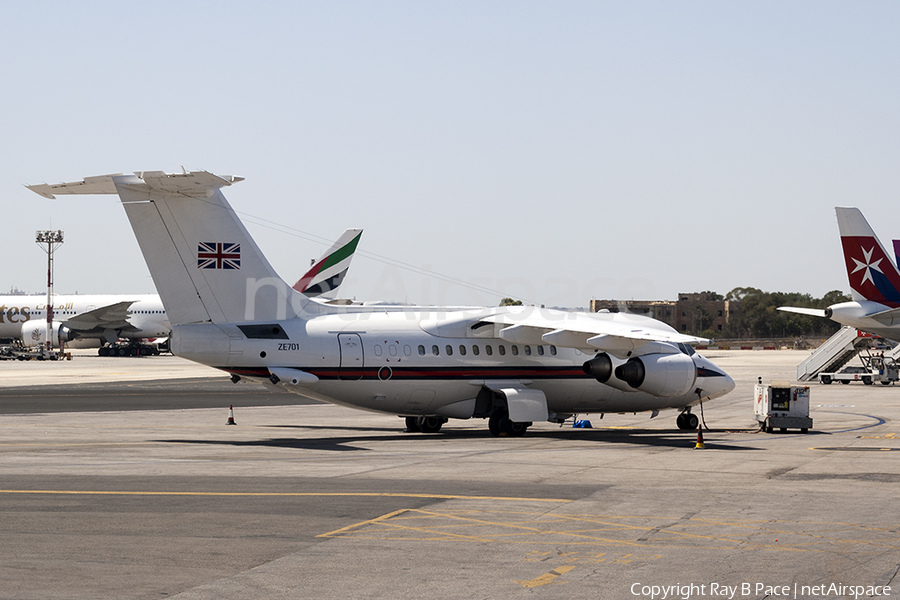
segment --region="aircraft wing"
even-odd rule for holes
[[[511,342],[540,344],[544,343],[585,350],[603,350],[614,354],[630,352],[650,342],[664,342],[690,344],[709,343],[708,339],[679,333],[664,323],[647,317],[622,313],[574,313],[554,310],[534,308],[530,310],[504,312],[481,318],[481,321],[507,326],[499,331],[500,337]]]
[[[101,307],[74,316],[66,320],[63,324],[68,328],[74,331],[89,331],[100,329],[120,330],[132,327],[127,318],[127,311],[135,301],[124,301]]]

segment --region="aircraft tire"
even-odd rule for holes
[[[443,421],[439,417],[431,416],[427,416],[419,418],[418,426],[420,431],[425,434],[438,433],[443,425]]]
[[[501,420],[501,429],[510,437],[520,437],[524,435],[530,423],[514,422],[508,419],[508,417]]]
[[[679,429],[684,430],[696,430],[699,425],[699,418],[695,415],[693,413],[683,412],[676,419],[676,424]]]
[[[489,419],[488,427],[490,432],[492,436],[496,437],[500,435],[501,431],[500,423],[502,419],[507,418],[507,413],[504,411],[493,411]]]
[[[413,433],[416,432],[420,432],[418,421],[418,417],[405,417],[406,428],[407,432]]]

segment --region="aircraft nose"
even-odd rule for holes
[[[735,382],[729,375],[725,374],[724,378],[722,395],[729,393],[734,390],[735,386]]]
[[[724,395],[732,391],[735,387],[735,383],[733,379],[719,367],[707,359],[703,359],[698,366],[698,383],[702,381],[701,387],[709,392],[709,398],[716,398]]]

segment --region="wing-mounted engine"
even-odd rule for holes
[[[593,377],[599,382],[622,391],[629,392],[641,391],[658,396],[669,397],[680,396],[690,391],[696,381],[696,367],[690,356],[677,351],[675,347],[669,344],[660,344],[655,349],[664,352],[652,352],[622,359],[605,352],[599,354],[583,364],[584,372]]]
[[[47,329],[46,322],[31,320],[22,324],[21,333],[20,333],[23,343],[28,346],[45,344],[47,340]],[[59,322],[53,322],[51,329],[51,342],[54,348],[60,347],[60,342],[65,343],[69,342],[76,338],[78,334]]]
[[[623,364],[616,367],[613,379],[626,383],[631,388],[658,396],[667,397],[674,397],[684,395],[693,388],[696,378],[696,367],[691,357],[685,354],[649,354],[630,358]]]

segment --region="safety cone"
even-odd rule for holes
[[[228,418],[226,424],[227,425],[236,425],[236,423],[234,419],[233,407],[231,404],[229,407],[229,411]]]
[[[695,445],[695,449],[705,449],[705,446],[703,438],[702,429],[702,424],[698,426],[698,433],[697,440]]]

